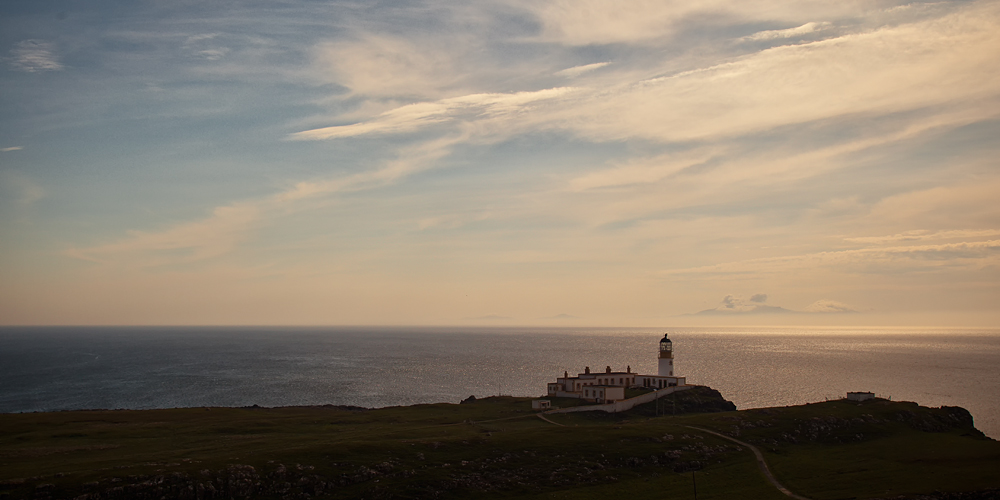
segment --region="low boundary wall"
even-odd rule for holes
[[[676,392],[691,389],[699,386],[693,385],[677,386],[669,387],[635,397],[607,404],[580,406],[549,410],[542,413],[548,414],[567,413],[590,411],[604,411],[610,413],[615,413],[629,410],[638,405],[650,402]]]

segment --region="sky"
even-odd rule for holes
[[[997,327],[1000,307],[1000,1],[897,2],[893,1],[664,0],[310,1],[10,0],[0,3],[0,324],[15,325],[482,325],[646,326],[752,324]]]

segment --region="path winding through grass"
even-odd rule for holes
[[[564,426],[564,425],[553,421],[544,416],[542,413],[537,413],[539,414],[536,414],[540,419],[549,423],[559,426]]]
[[[748,448],[755,454],[758,465],[765,476],[779,491],[789,497],[799,500],[812,500],[796,494],[792,492],[779,483],[774,476],[767,465],[761,452],[757,447],[743,441],[709,430],[703,428],[685,425],[685,427],[711,434],[736,443],[740,445]]]

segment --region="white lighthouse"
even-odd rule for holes
[[[674,370],[673,363],[673,356],[672,343],[665,332],[663,339],[659,343],[658,376],[665,377],[673,377]]]
[[[672,342],[665,333],[663,338],[659,341],[658,368],[658,375],[641,375],[632,372],[631,366],[627,366],[625,371],[613,371],[610,365],[602,373],[586,367],[584,372],[574,377],[570,377],[567,371],[553,383],[547,383],[547,395],[553,397],[579,398],[600,403],[606,403],[625,399],[624,389],[642,389],[658,391],[675,387],[681,389],[688,388],[685,377],[679,377],[674,375]]]

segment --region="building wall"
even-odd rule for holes
[[[605,400],[619,401],[625,399],[624,387],[609,387],[605,389]]]
[[[605,388],[598,386],[583,387],[581,398],[588,400],[605,400]]]
[[[658,363],[658,376],[673,376],[673,358],[659,358]]]
[[[597,384],[603,385],[620,386],[628,387],[634,384],[635,374],[612,373],[610,374],[602,374],[597,376],[596,379]]]
[[[637,385],[644,387],[659,388],[667,387],[675,385],[685,385],[686,381],[686,377],[665,377],[649,375],[644,375],[637,378]]]
[[[622,388],[637,386],[658,389],[674,386],[685,385],[686,381],[684,377],[664,377],[656,375],[641,375],[632,373],[614,372],[615,373],[591,374],[581,374],[577,377],[563,377],[557,378],[557,382],[547,384],[547,391],[550,396],[560,392],[579,393],[576,397],[592,398],[587,391],[599,386],[617,387]],[[615,399],[615,396],[607,396],[608,399]]]
[[[544,413],[568,413],[590,411],[604,411],[610,413],[630,410],[640,404],[646,403],[678,391],[687,390],[697,386],[690,386],[682,385],[647,393],[633,398],[606,404],[580,406],[558,409],[554,410],[550,410]]]

